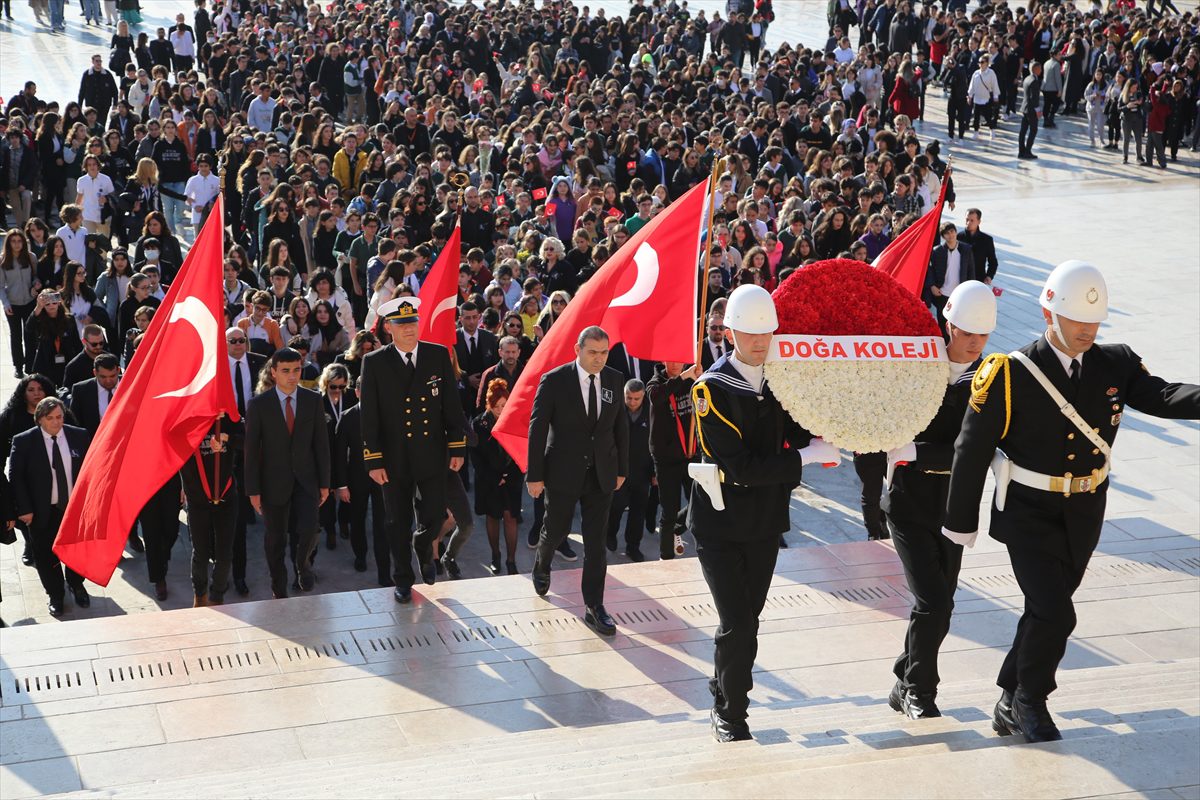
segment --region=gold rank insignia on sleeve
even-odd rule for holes
[[[970,408],[978,413],[987,401],[992,384],[999,375],[1003,372],[1004,380],[1005,406],[1005,425],[1001,438],[1006,437],[1011,417],[1011,370],[1009,356],[1001,353],[994,353],[985,358],[976,372],[971,383],[971,397],[969,403]]]
[[[382,452],[373,452],[368,449],[364,447],[364,461],[374,460],[378,459],[382,459]]]

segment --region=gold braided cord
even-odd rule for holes
[[[998,375],[1003,371],[1005,394],[1006,412],[1004,431],[1001,438],[1006,437],[1011,419],[1011,380],[1009,358],[1006,354],[996,353],[986,357],[973,377],[971,385],[971,397],[969,403],[970,408],[977,412],[981,411],[982,405],[986,403],[991,385]]]

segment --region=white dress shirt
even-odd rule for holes
[[[960,250],[957,246],[952,250],[947,249],[946,266],[946,271],[944,280],[940,290],[944,296],[949,296],[961,281],[961,254]]]
[[[97,383],[98,416],[102,420],[111,402],[110,393],[115,393],[115,388],[112,390],[107,389]]]
[[[710,339],[706,339],[707,343],[714,362],[722,356],[727,346],[724,341],[716,342]]]
[[[1068,377],[1070,377],[1070,368],[1072,360],[1079,362],[1078,375],[1082,376],[1082,354],[1077,355],[1074,359],[1054,345],[1049,329],[1045,335],[1047,342],[1050,346],[1051,351],[1053,352],[1059,361]]]
[[[72,468],[73,463],[69,447],[66,438],[65,429],[57,434],[57,446],[61,455],[67,479],[68,493],[73,489],[74,477]],[[55,444],[49,434],[42,430],[51,478],[51,494],[50,501],[52,506],[58,504],[58,484],[53,468],[53,448]]]
[[[239,359],[229,357],[229,366],[231,378],[236,382],[237,378],[237,365],[241,364],[243,386],[245,402],[248,402],[253,395],[253,377],[251,368],[247,357],[245,355]],[[234,389],[235,399],[237,395],[237,387],[235,382]]]
[[[401,350],[397,345],[396,350],[401,356],[402,360],[411,365],[415,369],[417,362],[417,348],[408,352]]]

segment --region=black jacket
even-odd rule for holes
[[[958,241],[962,244],[968,245],[972,252],[975,264],[976,274],[982,272],[989,279],[994,279],[998,269],[998,260],[993,237],[979,229],[974,235],[964,229],[958,233]]]
[[[693,406],[697,417],[698,441],[704,462],[718,464],[723,474],[721,486],[725,508],[717,512],[706,492],[693,487],[688,515],[689,526],[700,542],[706,538],[739,541],[757,541],[779,536],[790,528],[789,506],[791,491],[801,482],[803,463],[798,450],[809,443],[811,436],[792,421],[766,385],[762,397],[741,377],[726,355],[698,379],[692,389]]]
[[[927,303],[935,302],[930,288],[943,286],[947,275],[947,260],[949,251],[943,243],[933,249],[930,262],[925,281],[924,298]],[[973,251],[969,245],[959,242],[956,248],[960,253],[959,284],[968,280],[983,280],[982,270],[976,268]]]
[[[655,471],[651,456],[650,439],[651,414],[648,404],[644,401],[637,414],[631,414],[626,407],[622,409],[627,421],[629,432],[629,460],[628,481],[647,487]]]
[[[954,453],[954,444],[960,432],[970,393],[971,382],[980,363],[976,361],[953,383],[947,386],[939,409],[924,431],[915,437],[916,459],[905,465],[896,465],[891,484],[883,499],[883,507],[889,518],[900,524],[907,522],[915,523],[939,535],[949,486],[949,476]]]
[[[362,405],[354,405],[345,411],[336,427],[334,446],[332,454],[333,485],[337,488],[349,488],[353,502],[358,502],[359,498],[355,497],[356,492],[360,493],[369,488],[370,480],[364,460],[364,453],[362,433]]]
[[[529,428],[527,479],[531,482],[545,482],[551,491],[560,491],[570,495],[580,495],[589,468],[594,468],[601,487],[609,491],[615,489],[617,476],[629,476],[629,442],[628,419],[623,400],[623,384],[619,372],[607,367],[600,372],[598,383],[598,417],[594,426],[589,423],[580,384],[577,362],[573,361],[542,375],[535,397]]]
[[[320,488],[329,488],[331,471],[329,441],[321,406],[321,398],[317,393],[300,387],[296,391],[294,432],[289,435],[278,393],[272,389],[256,396],[247,403],[245,455],[245,494],[260,495],[264,504],[281,505],[290,502],[295,484],[299,483],[310,496],[318,497]]]
[[[37,184],[39,173],[39,164],[37,151],[34,147],[25,146],[21,148],[23,154],[18,169],[18,181],[16,185],[10,185],[9,175],[12,156],[11,148],[5,143],[0,149],[0,189],[7,190],[14,190],[19,186],[24,186],[26,190],[32,191]]]
[[[636,378],[647,384],[655,373],[656,362],[645,359],[637,359],[637,371],[635,375],[631,367],[629,356],[623,343],[618,342],[612,345],[608,358],[607,365],[621,374],[622,378],[626,381]]]
[[[99,393],[101,389],[95,377],[73,384],[70,394],[69,406],[81,426],[86,429],[91,437],[95,436],[101,421],[101,416],[99,412]]]
[[[694,380],[680,376],[669,378],[664,367],[659,367],[649,382],[647,389],[647,400],[650,407],[650,450],[656,463],[681,463],[690,460],[684,446],[690,446],[693,426],[693,409],[691,391]]]
[[[422,342],[417,347],[415,369],[410,371],[393,344],[367,354],[363,360],[359,391],[362,420],[363,455],[367,469],[386,468],[390,480],[422,480],[445,474],[448,456],[465,456],[467,423],[456,388],[456,381],[447,350],[439,345]]]
[[[51,510],[52,467],[46,449],[41,428],[36,426],[14,437],[8,467],[14,509],[16,517],[33,513],[35,526],[47,518]],[[86,430],[68,424],[63,426],[62,433],[66,438],[72,462],[67,468],[72,486],[77,482],[90,442],[90,436]]]
[[[944,526],[953,532],[970,533],[979,529],[979,508],[985,476],[997,448],[1001,448],[1014,464],[1047,475],[1085,476],[1104,465],[1104,457],[1067,418],[1029,371],[1016,360],[1001,355],[995,362],[984,361],[977,376],[972,406],[966,414],[956,442]],[[1125,345],[1095,345],[1083,355],[1079,387],[1073,392],[1066,372],[1044,336],[1020,350],[1031,359],[1106,442],[1113,444],[1125,406],[1149,415],[1179,419],[1200,419],[1200,386],[1168,382],[1150,374],[1138,355]],[[1041,550],[1077,567],[1085,565],[1099,540],[1110,481],[1103,482],[1093,492],[1065,496],[1010,482],[1004,511],[992,507],[989,535],[1007,544]],[[1002,364],[1007,364],[1011,388],[1011,409],[1007,408]],[[986,377],[997,373],[986,393],[979,392]]]
[[[79,103],[85,107],[94,107],[99,112],[101,121],[105,120],[108,111],[118,98],[118,92],[116,82],[111,72],[102,68],[99,72],[90,68],[82,75],[78,98]]]
[[[458,365],[463,377],[461,396],[463,408],[468,417],[474,417],[482,408],[476,403],[478,396],[477,389],[471,387],[465,377],[472,375],[481,375],[488,368],[499,362],[498,337],[481,327],[476,332],[474,351],[468,355],[466,335],[460,328],[456,333],[455,353]]]

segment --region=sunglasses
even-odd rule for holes
[[[328,390],[333,391],[339,391],[344,390],[347,386],[347,384],[328,384]]]
[[[234,338],[232,339],[227,339],[227,344],[247,344],[247,338]]]

